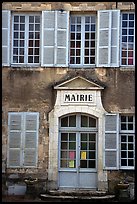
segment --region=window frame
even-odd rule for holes
[[[69,58],[68,56],[69,66],[71,68],[78,68],[82,67],[83,68],[87,68],[96,67],[97,53],[97,15],[96,13],[90,14],[83,14],[85,15],[79,14],[72,14],[74,13],[70,14],[70,18],[69,35],[69,49],[68,54]],[[84,60],[85,56],[84,52],[85,50],[85,44],[84,46],[85,40],[85,17],[93,17],[91,16],[95,17],[95,41],[94,39],[95,45],[95,64],[84,64]],[[71,17],[81,17],[81,39],[80,43],[81,41],[81,46],[80,51],[81,49],[80,59],[81,63],[79,64],[71,64],[70,61],[70,54],[71,46],[70,48],[71,34]],[[89,47],[90,50],[93,47]],[[74,48],[76,50],[77,50],[75,46]],[[90,55],[87,56],[90,58]],[[89,31],[90,33],[92,32],[90,31]],[[76,31],[75,34],[77,33]],[[76,43],[76,38],[75,41]],[[76,55],[75,56],[76,58]]]
[[[41,33],[42,28],[41,23],[42,25],[42,16],[41,12],[19,12],[21,13],[14,12],[13,14],[12,12],[11,19],[12,17],[11,22],[12,22],[11,25],[11,58],[10,56],[11,62],[11,67],[37,67],[41,66],[41,38],[42,40],[41,35],[42,31]],[[14,35],[14,16],[25,16],[25,32],[24,32],[25,34],[24,39],[25,43],[23,49],[24,47],[24,63],[14,63],[13,60],[13,51],[14,45],[13,47]],[[28,61],[28,52],[29,46],[27,46],[27,44],[29,40],[29,16],[40,16],[40,29],[39,34],[40,32],[39,39],[39,62],[37,63],[30,63],[26,62]],[[34,41],[37,38],[33,38]],[[32,56],[34,57],[35,55],[33,54]],[[16,48],[20,48],[19,46]],[[33,45],[33,49],[35,48]],[[35,30],[32,31],[35,32]]]
[[[119,64],[120,62],[120,67],[124,68],[128,67],[127,68],[133,67],[131,68],[135,67],[135,12],[123,11],[121,11],[120,16],[120,27],[121,25],[120,32],[120,54],[119,52],[120,57],[120,61]],[[129,64],[123,65],[122,62],[122,28],[123,30],[122,23],[122,15],[125,14],[134,14],[134,35],[133,50],[133,65],[127,65]],[[126,62],[128,59],[128,57],[126,57]],[[129,35],[130,34],[125,35],[128,37]],[[129,29],[129,25],[127,28]],[[128,20],[127,22],[129,22]]]
[[[120,169],[125,169],[134,170],[135,166],[135,162],[134,165],[132,166],[127,166],[129,165],[125,166],[122,166],[121,163],[121,158],[122,160],[121,155],[122,150],[121,147],[121,142],[122,144],[121,139],[122,136],[126,136],[127,140],[129,136],[130,138],[130,135],[133,136],[133,149],[130,151],[133,151],[133,158],[131,158],[135,161],[135,116],[133,115],[129,115],[131,114],[127,115],[122,114],[120,115],[119,128],[120,132],[119,133],[119,160],[120,164],[119,162]],[[121,116],[126,116],[124,117],[133,116],[133,130],[121,130]],[[127,147],[125,150],[127,153],[130,152]],[[128,162],[129,157],[127,155],[126,159]],[[126,120],[126,126],[128,123],[126,118]],[[126,144],[130,144],[127,142],[126,140]]]

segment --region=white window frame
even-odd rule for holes
[[[121,136],[125,135],[127,137],[131,135],[132,137],[133,135],[133,146],[134,158],[133,158],[135,162],[135,116],[133,115],[121,115],[120,118],[119,126],[120,126],[119,142],[120,148],[118,149],[120,150],[119,153],[120,160],[119,158],[120,164],[120,169],[127,169],[134,170],[135,166],[135,163],[134,166],[121,166]],[[133,130],[121,130],[121,116],[127,116],[125,117],[132,116],[133,116]],[[128,152],[128,149],[125,150]],[[128,155],[127,158],[128,160]],[[128,142],[127,143],[128,145]]]
[[[134,18],[135,16],[135,13],[133,12],[123,11],[122,13],[121,11],[120,22],[121,27],[120,36],[120,66],[125,68],[128,67],[128,68],[131,67],[135,67],[135,17],[134,19],[134,40],[133,55],[133,65],[127,65],[129,64],[123,65],[122,62],[122,14],[134,14]],[[127,34],[126,36],[128,37],[130,35]],[[126,57],[126,60],[128,60],[128,57]]]
[[[80,15],[71,14],[70,17],[71,19],[71,15],[73,17],[81,17],[81,42],[80,40],[81,44],[81,49],[80,47],[81,52],[80,59],[81,63],[79,64],[70,64],[70,45],[71,35],[70,37],[71,33],[71,21],[70,23],[69,38],[69,66],[73,68],[73,67],[76,68],[80,68],[80,67],[84,68],[91,67],[95,67],[96,65],[96,61],[97,45],[97,41],[96,43],[97,39],[97,16],[96,14],[92,14]],[[91,17],[94,16],[95,18],[95,64],[84,64],[84,59],[85,55],[84,53],[85,47],[84,42],[85,44],[84,38],[85,40],[84,34],[85,36],[85,17],[89,17],[87,16]],[[75,46],[74,48],[76,50],[77,50]],[[89,47],[90,49],[93,47]],[[90,57],[90,56],[91,55],[87,56]],[[89,32],[91,32],[90,30]],[[75,33],[77,33],[76,31]]]
[[[39,121],[39,113],[37,112],[9,112],[8,115],[8,139],[7,156],[7,167],[10,168],[37,168],[38,162],[38,137]],[[26,115],[33,116],[31,115],[36,115],[37,117],[37,130],[35,131],[36,133],[36,165],[34,166],[25,166],[24,163],[24,158],[25,142],[25,133],[24,129],[25,131],[26,119],[25,121]],[[11,131],[9,127],[10,125],[10,117],[14,115],[20,115],[21,117],[21,131],[20,129],[21,135],[21,139],[20,156],[20,161],[21,159],[20,165],[16,166],[10,166],[9,161],[9,140],[10,136],[9,135]],[[13,129],[12,131],[14,132]]]
[[[25,67],[36,67],[40,66],[41,62],[41,22],[42,22],[41,20],[42,16],[41,18],[41,14],[40,12],[26,13],[16,13],[16,12],[12,14],[12,32],[11,36],[12,34],[11,40],[12,38],[11,47],[11,66],[16,67],[22,66]],[[37,15],[40,16],[40,37],[39,42],[40,40],[39,45],[39,63],[30,63],[26,62],[28,61],[27,57],[28,59],[28,48],[27,43],[29,39],[29,17],[30,15],[37,16]],[[25,38],[24,53],[24,63],[14,63],[13,60],[13,48],[14,48],[13,44],[14,36],[13,37],[14,33],[14,16],[25,16],[25,36],[24,40]],[[35,56],[34,53],[33,56]],[[34,37],[33,40],[35,39]],[[19,46],[18,47],[19,49]]]

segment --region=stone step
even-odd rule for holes
[[[115,195],[110,195],[105,193],[107,192],[93,191],[62,191],[59,190],[55,191],[50,191],[46,193],[40,194],[41,201],[42,200],[54,200],[52,201],[56,200],[61,201],[67,200],[68,201],[79,201],[77,200],[81,201],[83,200],[90,201],[94,201],[96,200],[101,201],[105,201],[107,202],[112,200],[115,199]]]

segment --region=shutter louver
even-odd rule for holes
[[[37,163],[37,153],[38,137],[38,113],[26,113],[25,120],[25,134],[24,151],[24,166],[27,167],[36,167]]]
[[[117,169],[118,167],[118,115],[116,114],[107,114],[105,118],[105,147],[104,168],[107,169]]]
[[[42,14],[42,29],[43,27],[42,34],[42,66],[47,66],[51,67],[56,66],[62,66],[64,67],[68,65],[68,20],[68,12],[64,11],[65,12],[55,11],[43,11]]]
[[[8,141],[9,145],[8,158],[8,166],[11,167],[20,167],[21,163],[21,137],[22,125],[21,127],[22,121],[22,115],[20,114],[13,113],[9,113],[9,119],[8,123],[9,131],[9,137]]]
[[[97,54],[98,58],[97,59],[97,66],[100,67],[118,67],[119,65],[119,32],[120,20],[119,22],[120,16],[120,11],[118,10],[99,10],[98,13],[98,37]]]
[[[2,66],[9,66],[10,64],[10,11],[6,10],[2,10]]]

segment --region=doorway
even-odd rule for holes
[[[96,189],[97,187],[97,135],[98,131],[97,122],[97,118],[93,116],[85,114],[78,113],[76,114],[71,114],[63,116],[60,118],[59,123],[60,128],[59,129],[59,165],[59,188],[88,189]]]

